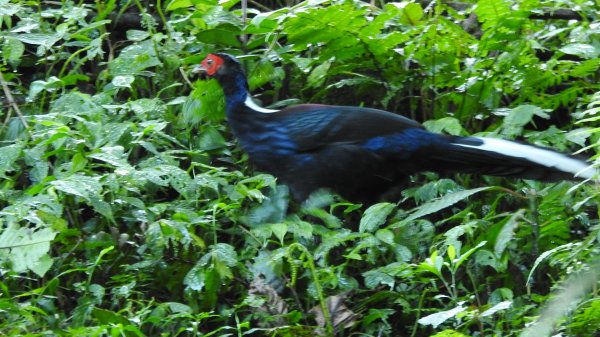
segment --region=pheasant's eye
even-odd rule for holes
[[[212,65],[213,64],[213,60],[211,59],[207,59],[206,63],[208,64],[206,65]]]

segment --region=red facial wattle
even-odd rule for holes
[[[222,64],[224,62],[222,58],[218,56],[213,54],[209,54],[201,63],[202,67],[205,71],[208,76],[214,76],[214,75]]]

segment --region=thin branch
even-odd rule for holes
[[[568,9],[560,9],[542,8],[540,13],[533,13],[528,17],[531,19],[537,19],[548,20],[552,19],[563,20],[582,20],[582,15],[575,11]]]
[[[272,9],[256,1],[250,0],[249,1],[249,3],[253,5],[255,7],[259,8],[264,11],[268,12],[272,11]]]
[[[0,72],[0,83],[4,91],[6,98],[8,102],[16,113],[24,126],[28,130],[29,126],[26,120],[21,112],[19,107],[14,99],[6,81],[5,80],[1,71]]]

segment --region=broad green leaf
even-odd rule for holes
[[[262,86],[276,78],[277,72],[276,74],[275,68],[270,60],[263,58],[254,64],[254,66],[251,70],[248,75],[248,83],[251,91]]]
[[[206,269],[204,265],[198,262],[195,266],[191,268],[184,278],[183,282],[186,286],[192,290],[197,291],[202,291],[205,285],[206,275]]]
[[[443,331],[430,336],[431,337],[468,337],[468,336],[454,330],[445,330]]]
[[[418,320],[418,323],[424,325],[430,325],[435,328],[449,319],[455,317],[459,314],[468,308],[463,306],[464,302],[459,302],[458,306],[450,310],[438,312],[424,317]]]
[[[284,237],[288,230],[288,225],[284,223],[275,223],[277,224],[272,224],[271,223],[270,228],[273,233],[279,240],[282,246],[284,243]]]
[[[1,2],[0,3],[0,15],[12,16],[24,10],[23,6],[19,3],[12,3],[7,1],[3,1]]]
[[[315,67],[308,76],[307,81],[309,87],[313,87],[318,88],[323,84],[327,77],[327,73],[331,65],[331,62],[325,61]]]
[[[459,120],[453,117],[445,117],[436,120],[432,120],[424,122],[423,126],[429,131],[437,133],[442,133],[444,132],[451,135],[459,135],[463,133],[463,129],[461,125]]]
[[[146,40],[126,47],[120,52],[119,56],[109,63],[109,73],[113,78],[117,76],[138,75],[143,70],[162,65],[157,55],[152,40]],[[130,77],[125,77],[123,82],[127,82]]]
[[[359,232],[373,232],[381,225],[385,222],[388,216],[395,208],[395,204],[387,203],[379,203],[369,207],[364,213],[359,225]]]
[[[123,146],[107,146],[100,148],[98,152],[92,153],[88,155],[88,158],[96,159],[117,167],[122,168],[133,169],[131,165],[127,161],[127,159]]]
[[[383,242],[388,244],[393,245],[395,244],[394,239],[394,233],[390,230],[385,228],[383,229],[376,230],[375,237]]]
[[[489,266],[495,269],[499,272],[502,272],[506,270],[506,265],[503,261],[499,260],[494,253],[488,250],[484,249],[479,249],[475,254],[474,258],[475,263],[481,266]]]
[[[456,255],[456,249],[454,245],[449,245],[447,249],[447,253],[449,258],[451,261],[455,259]]]
[[[150,37],[150,33],[148,31],[134,30],[128,30],[126,33],[127,39],[132,41],[136,41],[137,42],[142,41],[149,37]]]
[[[505,0],[479,0],[474,10],[477,15],[478,20],[483,23],[484,30],[493,29],[499,26],[502,19],[507,16],[510,15],[511,11],[509,2]]]
[[[532,105],[521,105],[511,110],[509,114],[504,118],[503,123],[503,127],[502,134],[510,136],[516,136],[521,134],[524,126],[532,121],[533,117],[536,116],[548,119],[549,115],[540,108],[536,106]]]
[[[100,195],[102,189],[102,185],[100,184],[96,178],[82,175],[76,174],[63,179],[50,182],[56,189],[69,194],[81,197],[88,201],[90,201],[92,197]]]
[[[213,121],[222,121],[225,115],[225,102],[223,92],[221,87],[215,79],[210,81],[200,81],[196,82],[195,88],[185,101],[182,108],[182,118],[184,123],[187,124],[195,125],[204,120]]]
[[[96,97],[84,93],[73,91],[60,96],[56,101],[54,101],[51,106],[51,112],[63,115],[72,114],[72,115],[95,116],[101,116],[106,111],[99,103]]]
[[[437,251],[434,251],[429,258],[422,262],[416,267],[418,271],[430,272],[437,276],[437,277],[441,277],[441,269],[443,265],[444,261],[442,257],[437,254]]]
[[[21,58],[25,50],[25,47],[23,43],[17,39],[9,36],[5,36],[4,39],[2,54],[4,62],[10,64],[14,67],[18,66],[21,60]]]
[[[393,226],[398,227],[405,223],[412,221],[429,214],[434,213],[445,208],[455,204],[465,199],[474,194],[478,193],[482,191],[488,190],[492,187],[481,187],[447,194],[430,202],[424,204],[414,209],[409,216]]]
[[[166,9],[167,11],[171,11],[182,8],[192,7],[194,5],[193,4],[192,0],[173,0],[169,2]]]
[[[393,248],[397,260],[404,262],[409,262],[413,258],[413,254],[409,248],[403,245],[397,244],[395,244]]]
[[[227,267],[232,267],[236,265],[238,261],[238,257],[234,247],[228,244],[224,243],[218,243],[212,247],[210,254],[216,259],[224,263]]]
[[[175,313],[191,314],[193,311],[191,307],[185,304],[177,302],[167,302],[166,305],[168,305],[169,309]]]
[[[196,34],[197,39],[202,42],[221,45],[236,47],[242,46],[237,37],[239,34],[239,32],[221,29],[207,29],[209,30],[204,30]]]
[[[453,264],[453,269],[456,270],[474,253],[480,248],[487,244],[487,241],[482,241],[477,245],[469,250],[463,254],[461,254],[460,258],[454,263]]]
[[[131,85],[134,81],[135,80],[134,76],[130,75],[119,75],[114,77],[111,83],[116,87],[119,88],[132,88]]]
[[[497,236],[494,248],[494,252],[497,257],[500,257],[505,250],[507,246],[513,239],[515,230],[519,224],[519,219],[523,216],[524,210],[520,210],[516,212],[509,218],[500,231]]]
[[[53,262],[48,253],[50,249],[50,242],[56,237],[56,232],[49,228],[24,228],[15,223],[11,223],[6,226],[0,227],[0,261],[9,261],[11,269],[19,274],[30,270],[42,278],[50,268]]]
[[[363,273],[365,285],[368,288],[372,289],[377,287],[380,285],[385,285],[392,289],[395,284],[395,278],[390,275],[379,270],[371,270]]]
[[[541,263],[550,256],[558,252],[566,250],[572,249],[581,245],[581,243],[579,242],[571,242],[573,243],[568,243],[564,245],[559,246],[552,249],[544,252],[536,259],[532,268],[530,272],[529,273],[526,284],[529,285],[532,277],[535,271],[539,265]]]
[[[501,310],[505,310],[511,307],[513,301],[503,301],[499,303],[488,309],[482,313],[481,312],[481,317],[485,317],[490,316]]]
[[[574,44],[569,44],[559,49],[562,53],[579,56],[586,59],[590,59],[597,58],[600,53],[600,49],[589,44],[579,43],[572,43]]]
[[[42,46],[44,47],[44,51],[53,46],[57,42],[61,39],[62,35],[61,33],[51,34],[33,33],[28,34],[20,34],[15,37],[24,43],[29,44]]]
[[[17,168],[13,166],[16,160],[20,157],[22,150],[22,146],[18,144],[13,144],[6,146],[0,147],[0,177],[5,178],[5,173],[17,169]]]
[[[37,96],[39,94],[44,90],[50,92],[56,91],[56,89],[61,88],[64,84],[60,79],[55,76],[50,76],[47,81],[42,80],[38,80],[31,82],[29,89],[28,100],[33,101]]]
[[[209,151],[225,147],[226,141],[222,134],[214,128],[210,127],[205,127],[202,131],[198,139],[197,146],[199,150]]]
[[[401,14],[400,21],[401,23],[411,25],[416,25],[418,21],[422,18],[424,13],[422,8],[420,4],[413,2],[404,2],[396,3],[392,2],[391,4],[398,8]]]
[[[98,308],[93,308],[92,313],[95,318],[102,324],[116,324],[129,325],[131,322],[124,317],[112,311],[104,309]]]
[[[128,103],[128,107],[135,113],[138,115],[158,114],[162,115],[164,113],[165,109],[162,102],[157,99],[151,99],[143,98],[141,99],[135,100]]]
[[[288,224],[288,232],[292,233],[297,237],[303,238],[304,239],[308,239],[312,238],[313,234],[313,225],[307,222],[298,220]]]

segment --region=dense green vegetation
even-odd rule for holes
[[[458,135],[477,134],[516,139],[597,158],[600,135],[600,7],[591,0],[483,0],[448,4],[443,1],[396,2],[378,1],[250,1],[245,11],[239,0],[105,1],[0,1],[2,113],[0,136],[0,336],[315,336],[534,336],[595,336],[600,331],[598,185],[567,182],[553,184],[465,175],[443,176],[424,174],[412,177],[400,200],[359,206],[323,191],[301,205],[288,201],[288,191],[272,177],[253,170],[231,136],[224,120],[222,94],[216,81],[197,81],[189,70],[211,51],[225,51],[241,57],[246,67],[252,91],[264,106],[280,107],[302,101],[377,107],[420,120],[430,130]]]

